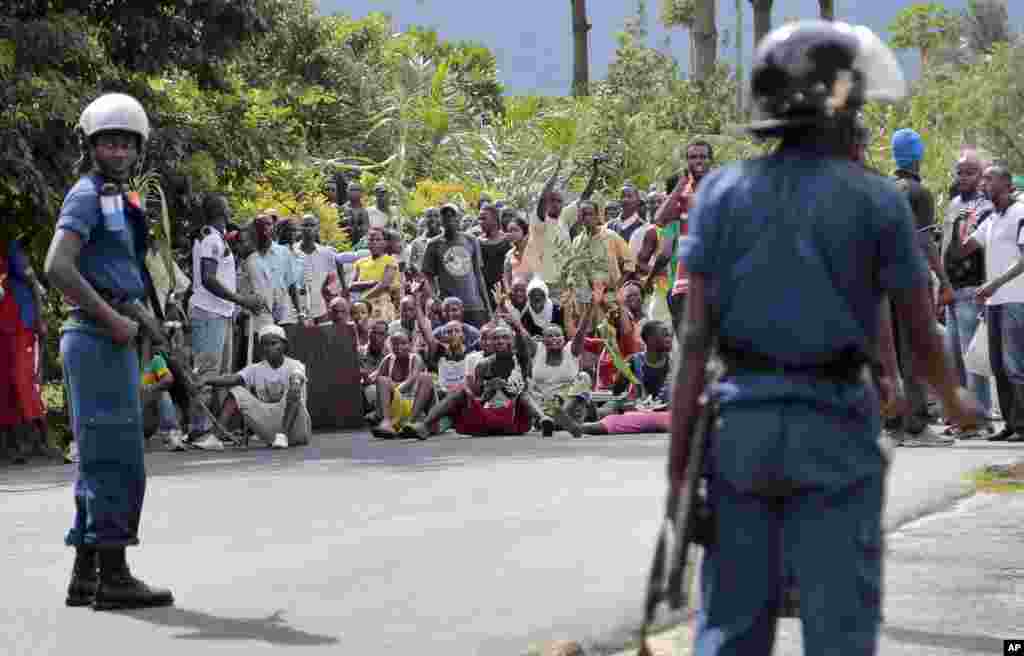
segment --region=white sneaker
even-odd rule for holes
[[[925,430],[916,435],[907,435],[900,446],[913,448],[930,447],[951,447],[955,445],[956,441],[954,437],[937,434],[927,427]]]
[[[282,433],[276,434],[272,443],[272,448],[281,449],[287,449],[289,445],[288,440],[286,435]]]
[[[197,448],[202,450],[221,451],[225,449],[224,443],[213,433],[208,433],[192,443]]]
[[[174,430],[169,432],[166,439],[167,450],[177,452],[188,450],[187,449],[184,439],[184,435],[178,430]]]

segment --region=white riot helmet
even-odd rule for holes
[[[150,129],[148,118],[141,104],[133,96],[117,93],[109,93],[101,96],[87,106],[80,117],[78,125],[87,140],[101,132],[112,131],[123,131],[138,135],[141,141],[140,148],[148,140]]]

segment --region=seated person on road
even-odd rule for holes
[[[396,429],[401,429],[413,415],[414,401],[419,394],[427,394],[426,398],[419,404],[422,409],[432,396],[432,389],[421,390],[418,386],[418,381],[425,368],[419,355],[411,352],[409,333],[399,326],[391,330],[389,339],[391,351],[380,364],[376,378],[376,395],[382,420],[371,432],[376,437],[386,439],[396,437]]]
[[[202,378],[198,386],[229,387],[229,395],[221,411],[220,426],[225,426],[236,413],[240,413],[257,436],[273,448],[285,448],[309,443],[311,435],[311,421],[306,402],[306,368],[302,363],[284,355],[287,344],[284,328],[272,324],[260,332],[261,345],[266,359],[245,368],[236,374]]]
[[[144,413],[144,417],[156,416],[158,420],[156,434],[157,439],[172,450],[184,450],[184,435],[181,430],[177,408],[171,396],[171,390],[176,381],[163,356],[156,352],[150,357],[141,377],[142,386],[141,395]],[[146,339],[143,347],[147,352],[151,347]]]
[[[502,318],[508,318],[526,346],[531,364],[531,382],[529,391],[546,416],[552,416],[559,427],[572,433],[575,438],[581,436],[576,418],[578,412],[584,412],[590,399],[591,385],[590,375],[580,369],[579,356],[582,352],[584,336],[588,332],[594,309],[593,304],[586,304],[579,329],[571,342],[567,344],[562,327],[550,323],[545,330],[543,342],[539,344],[532,339],[523,324],[513,315],[505,314]],[[552,426],[548,424],[542,427],[544,437],[550,437]]]
[[[481,333],[479,342],[480,350],[468,353],[466,360],[466,376],[465,383],[468,384],[475,379],[476,371],[476,367],[483,358],[494,355],[494,331],[497,325],[492,321],[485,324],[480,329]]]
[[[389,333],[400,328],[411,336],[411,351],[426,359],[427,341],[422,330],[417,321],[417,297],[408,293],[401,298],[399,305],[399,318],[391,322],[389,326]]]
[[[370,308],[367,302],[361,301],[352,301],[350,305],[350,313],[356,329],[356,340],[357,346],[361,353],[366,349],[369,342],[370,326],[371,326],[370,315]]]
[[[422,420],[425,413],[434,402],[464,389],[466,384],[471,362],[476,363],[482,354],[478,351],[468,355],[464,348],[462,324],[453,321],[441,328],[441,339],[435,338],[430,330],[424,330],[427,343],[425,359],[430,371],[424,371],[418,377],[411,414],[414,422]],[[429,328],[429,321],[418,303],[416,307],[418,321],[423,329]],[[432,433],[442,432],[450,426],[450,422],[430,426]],[[485,334],[490,335],[481,330],[482,342]]]
[[[338,296],[329,302],[328,314],[331,324],[337,327],[342,326],[349,326],[354,328],[354,322],[352,321],[351,308],[347,300],[343,297]]]
[[[409,425],[408,431],[422,439],[428,439],[432,427],[443,417],[449,416],[453,418],[457,432],[468,435],[522,435],[529,431],[534,417],[540,419],[543,427],[553,429],[554,421],[543,414],[530,394],[526,394],[527,379],[522,360],[516,353],[513,329],[501,321],[493,331],[494,354],[482,359],[476,367],[475,375],[465,388],[449,395],[429,412],[424,420]]]
[[[443,319],[443,324],[434,330],[434,337],[439,338],[442,327],[450,322],[454,321],[461,324],[464,332],[464,341],[467,351],[472,351],[477,350],[479,344],[480,332],[476,327],[464,322],[464,306],[462,300],[456,297],[449,297],[444,299],[441,308]]]
[[[594,300],[600,312],[607,311],[608,324],[613,327],[616,335],[615,343],[622,358],[626,360],[634,354],[644,350],[639,328],[644,318],[641,286],[630,280],[617,292],[618,306],[608,309],[605,296],[594,294]],[[600,353],[597,374],[596,390],[610,390],[619,395],[628,389],[629,382],[617,369],[603,339],[597,338],[587,338],[585,342],[585,349],[591,353]],[[595,324],[600,321],[595,317]]]
[[[436,388],[439,396],[455,392],[464,387],[469,370],[469,355],[465,346],[465,333],[462,322],[452,321],[442,326],[436,331],[430,330],[430,322],[424,311],[422,302],[416,302],[413,306],[420,331],[425,337],[425,361],[430,370],[436,372],[437,376]],[[434,377],[427,372],[423,377],[423,384],[435,389]]]
[[[361,379],[364,395],[364,405],[367,413],[377,417],[372,421],[379,421],[380,416],[377,403],[376,376],[381,363],[388,354],[388,322],[379,319],[371,321],[368,331],[368,341],[366,345],[358,349]]]
[[[639,399],[660,397],[665,387],[670,370],[670,357],[673,346],[673,337],[668,325],[664,321],[653,320],[645,322],[640,331],[644,350],[629,357],[628,361],[631,371],[639,382],[634,388],[632,396]]]
[[[601,421],[583,424],[580,428],[584,434],[593,435],[667,432],[669,428],[668,396],[669,392],[668,375],[671,370],[672,335],[667,325],[660,321],[648,321],[641,329],[645,350],[630,357],[628,361],[632,372],[639,382],[635,387],[639,400],[636,410],[620,414],[616,413],[604,417]]]
[[[518,318],[528,333],[534,338],[543,338],[547,327],[554,325],[562,328],[562,309],[550,299],[547,284],[537,276],[530,280],[529,276],[519,275],[513,278],[507,305],[510,313]]]

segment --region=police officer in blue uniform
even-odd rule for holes
[[[125,547],[138,544],[138,530],[145,488],[143,421],[140,397],[140,366],[136,340],[140,330],[146,332],[156,347],[167,344],[160,323],[141,305],[152,285],[144,264],[149,242],[146,218],[135,195],[125,193],[124,185],[136,171],[149,134],[149,120],[136,99],[122,94],[106,94],[93,101],[84,111],[77,126],[83,153],[79,179],[65,198],[46,260],[46,276],[64,295],[71,308],[60,342],[68,392],[72,427],[80,456],[78,477],[74,489],[76,512],[65,542],[77,550],[66,602],[69,606],[91,605],[98,610],[168,605],[174,602],[170,591],[148,586],[132,576],[125,559]]]
[[[696,655],[768,656],[772,651],[785,576],[790,574],[799,593],[805,653],[838,656],[875,654],[882,601],[882,517],[886,457],[880,444],[879,396],[870,380],[870,364],[876,360],[880,306],[887,293],[914,337],[913,354],[952,417],[975,424],[980,411],[947,367],[929,307],[925,261],[915,243],[909,205],[893,184],[850,161],[858,109],[868,100],[896,100],[905,94],[905,83],[894,55],[869,29],[839,23],[813,21],[790,24],[768,35],[758,50],[752,75],[752,95],[764,119],[749,127],[755,134],[782,138],[774,154],[720,168],[703,181],[680,253],[691,275],[687,315],[681,327],[683,357],[675,380],[669,474],[671,486],[683,483],[689,439],[705,382],[705,368],[714,343],[726,371],[710,391],[720,410],[706,456],[709,504],[714,513],[714,540],[706,550],[701,575],[702,604],[697,617]]]

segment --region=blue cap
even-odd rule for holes
[[[892,141],[892,148],[894,160],[899,168],[904,169],[909,169],[922,160],[924,153],[924,143],[920,135],[913,130],[904,128],[897,131],[893,134]]]

